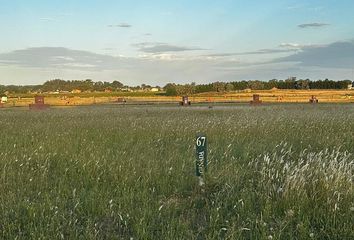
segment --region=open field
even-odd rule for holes
[[[72,108],[55,108],[45,111],[30,111],[25,108],[10,108],[0,109],[1,142],[0,143],[0,239],[354,239],[354,104],[280,104],[252,106],[240,104],[236,106],[215,106],[210,109],[205,106],[186,107],[168,106],[121,106],[115,105],[87,106]],[[194,175],[195,159],[194,138],[199,131],[207,134],[209,141],[209,169],[206,179],[205,191],[201,191]]]
[[[264,90],[260,91],[252,91],[248,92],[244,91],[224,93],[210,93],[196,94],[190,97],[192,103],[215,103],[226,102],[249,102],[252,98],[253,94],[259,94],[263,102],[272,103],[307,103],[312,95],[316,96],[321,103],[347,103],[354,102],[354,90]],[[46,103],[56,106],[66,106],[85,105],[100,104],[116,102],[118,97],[125,98],[127,102],[132,104],[139,103],[176,103],[181,101],[181,97],[176,97],[164,96],[160,93],[126,93],[113,92],[109,93],[91,93],[69,94],[44,94]],[[34,94],[30,95],[26,94],[27,95],[10,95],[9,101],[4,105],[5,107],[22,106],[27,106],[34,101]]]

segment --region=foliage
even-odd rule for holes
[[[176,85],[171,83],[167,84],[164,88],[165,94],[168,96],[176,96],[177,94]]]
[[[213,91],[218,92],[224,92],[225,90],[225,83],[221,82],[215,82],[212,84],[213,90]]]
[[[250,80],[249,81],[217,82],[206,84],[197,84],[193,83],[189,84],[183,84],[167,83],[164,87],[167,96],[190,95],[195,93],[212,92],[228,92],[236,90],[243,90],[249,88],[253,90],[268,90],[273,88],[284,89],[346,89],[351,82],[350,80],[335,81],[326,79],[324,80],[312,81],[308,79],[301,79],[297,80],[293,77],[285,80],[281,80],[273,79],[268,81]],[[79,90],[85,92],[121,91],[132,90],[139,90],[141,91],[151,89],[152,86],[144,84],[140,86],[124,86],[120,81],[106,82],[98,81],[97,83],[90,79],[82,80],[67,80],[56,79],[45,82],[43,85],[15,86],[15,85],[0,86],[0,91],[21,94],[32,92],[52,92],[61,91],[70,92],[74,90]]]
[[[222,82],[216,82],[208,84],[201,84],[195,86],[195,93],[212,92],[228,92],[236,90],[244,90],[248,88],[255,90],[269,90],[273,88],[284,89],[347,89],[348,85],[352,82],[349,80],[337,81],[325,79],[324,81],[320,80],[316,81],[312,81],[308,79],[303,80],[303,79],[296,80],[296,78],[291,78],[284,80],[280,80],[274,79],[267,81],[261,81],[257,80],[230,82],[226,83]]]
[[[41,90],[45,92],[56,91],[71,91],[75,90],[88,91],[103,91],[108,89],[113,90],[117,90],[123,87],[124,86],[121,82],[117,81],[113,81],[112,83],[106,82],[100,82],[102,81],[95,82],[91,79],[87,79],[83,81],[81,80],[77,80],[67,81],[59,79],[54,79],[56,80],[51,80],[44,83],[41,89]]]
[[[0,86],[0,96],[2,96],[5,92],[5,86],[1,85]]]

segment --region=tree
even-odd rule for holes
[[[144,91],[145,89],[149,89],[152,87],[149,85],[145,84],[141,84],[141,87]]]
[[[104,83],[101,81],[97,81],[99,82],[95,82],[94,85],[94,90],[97,91],[103,91],[104,89]]]
[[[46,92],[50,91],[65,90],[66,90],[67,81],[59,79],[53,79],[55,80],[50,80],[45,82],[43,85],[42,90]]]
[[[277,79],[271,79],[273,80],[269,80],[266,84],[265,82],[266,86],[265,88],[267,89],[278,88],[279,88],[279,83]]]
[[[295,82],[295,88],[298,89],[308,89],[310,88],[310,84],[308,83],[310,83],[309,79],[303,80],[301,79]]]
[[[248,88],[248,82],[244,80],[243,81],[233,82],[230,83],[233,84],[234,88],[234,90],[243,90],[247,88]]]
[[[202,84],[200,85],[196,85],[195,88],[195,92],[198,93],[209,92],[213,91],[213,87],[212,84]]]
[[[5,86],[1,85],[0,86],[0,98],[3,94],[4,96],[5,90]]]
[[[166,95],[169,96],[177,96],[177,94],[176,85],[172,83],[167,83],[169,84],[166,84],[163,88],[165,92]]]
[[[227,83],[225,87],[226,91],[229,92],[234,90],[234,85],[231,83]]]
[[[124,84],[116,80],[112,82],[111,85],[112,88],[117,90],[118,89],[122,88],[124,85]]]
[[[252,89],[253,90],[263,90],[264,88],[264,83],[258,80],[254,80],[256,81],[250,81],[248,85],[248,87]]]
[[[224,92],[225,90],[225,86],[226,84],[222,82],[214,82],[213,85],[213,90],[217,92]]]

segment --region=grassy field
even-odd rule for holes
[[[244,103],[252,101],[253,94],[259,94],[262,101],[269,103],[308,103],[312,95],[316,96],[320,103],[354,103],[354,90],[278,90],[261,90],[239,91],[221,93],[211,92],[191,95],[189,100],[193,103],[209,103],[232,102],[242,102]],[[107,93],[100,92],[96,93],[61,94],[40,94],[45,96],[45,102],[54,106],[71,106],[84,105],[103,104],[116,102],[118,98],[124,98],[127,102],[127,104],[134,104],[150,102],[151,103],[167,103],[167,102],[176,104],[181,100],[181,96],[164,96],[163,92],[156,93],[150,92],[115,92]],[[10,95],[8,102],[4,104],[4,107],[19,107],[27,106],[34,102],[34,96],[37,94],[26,94],[22,95]]]
[[[10,108],[0,109],[0,239],[354,239],[354,104],[281,104],[252,106],[244,104],[231,107],[223,106],[208,107],[118,106],[99,106],[68,108],[53,108],[47,111],[29,111],[25,108]],[[204,192],[199,188],[195,174],[195,136],[199,131],[207,134],[209,141],[209,167]]]

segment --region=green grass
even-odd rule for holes
[[[5,109],[0,111],[0,239],[354,239],[354,190],[353,186],[354,162],[354,105],[316,104],[299,105],[266,105],[258,106],[240,105],[233,107],[208,107],[102,106],[56,109],[40,112],[21,109]],[[204,191],[199,188],[195,174],[195,134],[203,131],[208,137],[210,163]]]

